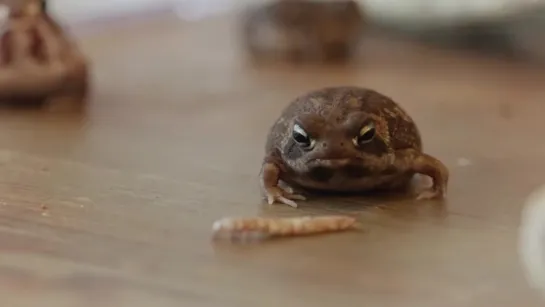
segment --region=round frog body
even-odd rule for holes
[[[423,152],[422,140],[418,129],[411,116],[390,98],[370,89],[354,87],[330,87],[313,91],[298,97],[287,106],[271,128],[266,144],[266,151],[260,175],[262,190],[270,203],[279,202],[296,207],[296,200],[305,200],[304,196],[294,193],[292,189],[334,192],[366,192],[376,190],[397,190],[408,186],[416,173],[426,175],[433,179],[432,187],[420,193],[417,199],[432,199],[445,197],[448,182],[449,172],[445,165],[437,159]]]

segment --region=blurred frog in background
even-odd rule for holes
[[[332,62],[347,61],[354,56],[363,36],[364,24],[364,14],[359,4],[355,1],[348,0],[330,1],[306,0],[277,0],[264,4],[248,7],[243,16],[242,31],[243,43],[251,57],[255,59],[262,59],[271,58],[285,60],[292,62]]]

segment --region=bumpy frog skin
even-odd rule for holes
[[[269,204],[277,202],[296,207],[296,200],[305,200],[305,196],[294,193],[294,189],[334,192],[367,192],[375,190],[397,190],[408,186],[415,174],[427,175],[433,179],[432,187],[420,193],[416,199],[434,199],[446,197],[449,174],[447,167],[440,161],[422,151],[422,140],[417,127],[410,116],[393,100],[373,90],[355,87],[330,87],[313,91],[297,98],[287,106],[271,128],[266,144],[266,152],[260,174],[260,178],[262,190]]]

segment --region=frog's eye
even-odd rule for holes
[[[360,146],[367,143],[371,142],[374,138],[376,134],[376,131],[374,123],[370,123],[362,127],[360,131],[358,136],[353,139],[353,141],[356,146]]]
[[[300,145],[307,148],[311,148],[313,146],[314,142],[308,135],[306,131],[299,125],[295,124],[293,128],[292,135],[293,139]]]

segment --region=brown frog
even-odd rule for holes
[[[325,1],[321,0],[277,0],[271,2],[250,7],[243,13],[242,36],[244,45],[254,59],[286,59],[293,62],[308,61],[319,61],[328,62],[345,61],[351,58],[358,46],[362,38],[364,26],[364,15],[358,3],[352,0]]]
[[[296,200],[305,200],[305,196],[294,193],[294,189],[333,192],[364,192],[376,190],[395,190],[408,188],[415,173],[426,175],[433,179],[433,185],[419,194],[416,199],[434,199],[446,197],[449,174],[447,167],[439,160],[423,152],[421,137],[419,131],[412,118],[395,102],[390,98],[370,89],[355,87],[329,87],[312,91],[297,98],[284,109],[281,115],[271,128],[266,144],[266,152],[260,174],[261,187],[269,204],[277,202],[296,207]]]
[[[50,110],[64,109],[66,108],[79,110],[85,105],[89,83],[89,65],[87,57],[82,54],[75,41],[64,28],[47,11],[46,2],[37,0],[22,1],[16,6],[10,7],[9,14],[0,37],[0,102],[17,105],[32,105],[39,104]]]

